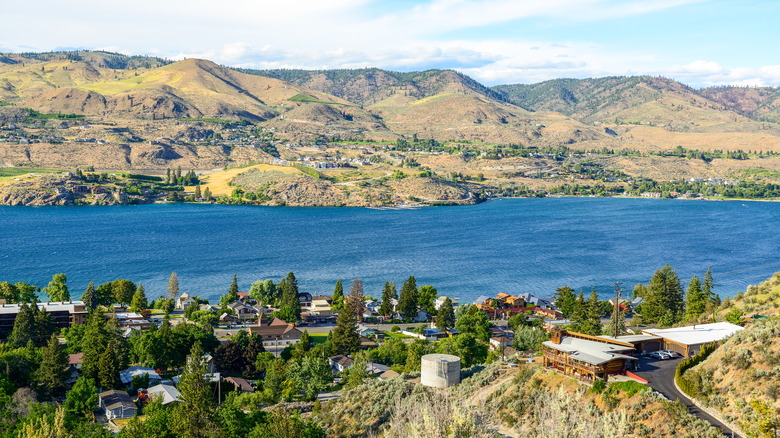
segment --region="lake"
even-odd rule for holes
[[[546,298],[563,284],[588,292],[594,286],[604,298],[609,297],[613,282],[623,282],[629,290],[638,282],[647,282],[655,270],[667,263],[676,269],[685,285],[692,275],[702,276],[711,264],[718,294],[730,296],[780,271],[780,232],[780,202],[718,202],[601,198],[501,199],[474,206],[436,207],[413,210],[378,210],[354,208],[293,208],[174,204],[113,207],[0,207],[0,281],[25,281],[44,287],[55,272],[66,272],[74,300],[90,282],[100,283],[121,278],[143,283],[150,299],[165,293],[169,273],[178,272],[182,291],[213,300],[226,291],[235,273],[241,290],[246,291],[254,280],[269,278],[279,281],[289,270],[296,273],[301,291],[330,295],[337,279],[344,279],[346,291],[355,276],[364,280],[366,294],[378,297],[385,281],[395,281],[399,289],[404,279],[413,274],[420,285],[432,284],[443,294],[470,301],[483,294],[530,292]]]

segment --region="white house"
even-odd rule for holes
[[[133,377],[138,376],[142,376],[146,373],[149,377],[149,384],[156,384],[162,381],[161,376],[152,368],[136,366],[133,366],[121,371],[120,372],[120,379],[123,383],[127,385],[131,384]]]
[[[173,402],[177,402],[181,400],[181,394],[176,387],[170,385],[161,384],[148,388],[147,391],[150,397],[162,397],[162,405],[166,405]]]

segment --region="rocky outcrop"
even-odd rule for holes
[[[282,179],[277,183],[268,188],[265,193],[277,204],[292,206],[339,206],[344,205],[345,198],[344,194],[334,187],[331,183],[323,181],[306,176],[294,176],[294,177]]]

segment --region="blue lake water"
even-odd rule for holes
[[[44,287],[55,272],[66,272],[73,297],[79,296],[90,280],[99,283],[121,278],[143,283],[150,298],[164,294],[170,272],[178,272],[182,291],[212,299],[226,292],[234,273],[243,291],[255,280],[269,278],[279,281],[288,271],[295,271],[302,291],[331,294],[336,279],[344,278],[346,290],[352,278],[362,277],[368,295],[379,296],[384,281],[395,281],[398,287],[408,275],[415,275],[419,285],[433,284],[440,293],[470,301],[482,294],[530,292],[538,296],[551,296],[556,288],[565,285],[588,291],[593,286],[606,297],[617,280],[629,288],[639,282],[647,282],[654,271],[669,262],[686,284],[691,275],[702,275],[711,264],[718,294],[730,296],[780,270],[780,203],[578,198],[501,200],[473,206],[427,208],[401,211],[348,208],[293,208],[171,204],[118,207],[0,207],[0,281],[25,281]]]

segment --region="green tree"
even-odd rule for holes
[[[41,289],[36,286],[22,282],[18,282],[14,284],[17,295],[17,303],[37,303],[38,299],[37,294]]]
[[[278,300],[281,298],[280,294],[281,290],[277,287],[271,279],[265,279],[267,280],[256,281],[250,286],[249,296],[265,306],[275,306],[278,304]]]
[[[554,296],[555,300],[555,306],[565,317],[570,317],[573,313],[577,304],[577,297],[575,294],[573,289],[567,286],[556,289]]]
[[[148,308],[148,303],[145,295],[145,291],[143,285],[139,284],[135,292],[132,297],[130,310],[135,312],[139,312]]]
[[[712,275],[711,266],[709,266],[707,272],[705,273],[703,286],[702,287],[703,292],[707,298],[709,302],[715,305],[720,305],[720,297],[714,293],[714,284]]]
[[[361,279],[355,278],[352,282],[349,295],[346,299],[346,303],[347,307],[351,308],[355,315],[357,321],[360,322],[363,320],[363,315],[365,310],[364,299],[364,287]]]
[[[81,299],[85,305],[88,310],[94,310],[97,306],[97,300],[95,287],[93,282],[90,282],[86,290],[82,295]]]
[[[615,336],[615,331],[617,331],[617,337],[626,334],[627,332],[624,313],[619,306],[612,306],[610,320],[609,324],[606,328],[605,333],[610,336]]]
[[[123,279],[119,279],[112,282],[111,291],[112,289],[113,298],[115,302],[124,305],[129,304],[132,300],[133,296],[136,291],[136,285],[132,282],[128,280]]]
[[[386,317],[391,316],[393,312],[393,305],[392,300],[398,298],[395,286],[395,284],[391,282],[385,282],[382,295],[381,302],[379,309],[379,314]]]
[[[462,367],[466,368],[477,364],[484,363],[488,355],[488,345],[478,341],[474,334],[470,333],[464,333],[457,336],[443,339],[436,343],[436,352],[442,354],[450,354],[455,355],[461,358]]]
[[[416,279],[411,275],[403,284],[400,294],[397,310],[405,319],[410,320],[417,316],[417,294]]]
[[[710,301],[709,293],[704,290],[700,281],[697,276],[693,276],[690,281],[687,289],[686,300],[686,307],[685,320],[695,320],[705,312]]]
[[[276,313],[279,318],[289,323],[297,322],[300,318],[301,309],[298,294],[297,280],[292,272],[289,272],[287,277],[280,282],[279,286],[282,291],[280,310]]]
[[[438,328],[444,332],[449,332],[455,325],[455,317],[453,309],[452,300],[446,296],[439,308],[437,314],[435,318],[435,323]]]
[[[514,347],[519,351],[540,351],[543,342],[550,338],[544,330],[538,327],[522,326],[515,331],[515,335],[513,342]]]
[[[332,297],[332,309],[337,311],[341,309],[343,305],[344,298],[343,283],[340,278],[336,283]]]
[[[199,183],[195,188],[194,195],[196,201],[200,200],[202,197],[201,189]]]
[[[296,381],[297,387],[303,390],[306,399],[311,401],[315,400],[318,394],[326,389],[328,384],[332,381],[332,373],[328,361],[323,358],[307,356],[299,362],[294,362],[288,366],[288,377]]]
[[[74,413],[86,415],[93,412],[97,406],[98,396],[97,388],[94,380],[85,376],[81,376],[77,380],[72,388],[68,392],[64,405],[67,410]]]
[[[679,278],[676,273],[669,265],[666,265],[655,272],[648,285],[641,308],[641,315],[643,323],[661,323],[672,324],[680,320],[682,316],[684,308],[683,291]]]
[[[362,384],[369,376],[367,369],[367,360],[365,354],[359,353],[354,356],[354,361],[347,373],[345,389],[352,389]]]
[[[588,300],[584,300],[581,290],[571,320],[572,322],[569,327],[572,331],[585,334],[596,335],[600,335],[602,330],[600,319],[600,312],[601,306],[595,291],[593,289]]]
[[[437,311],[435,307],[435,302],[438,297],[438,291],[432,285],[426,285],[419,288],[417,295],[418,299],[418,305],[420,309],[426,312],[431,315],[436,315]]]
[[[208,375],[208,367],[203,356],[204,352],[200,344],[196,342],[192,347],[188,357],[177,388],[181,394],[181,402],[175,405],[171,417],[171,422],[181,437],[195,438],[206,437],[219,437],[219,430],[214,420],[215,412],[215,407]]]
[[[119,372],[120,370],[113,343],[108,343],[106,350],[100,355],[97,368],[97,375],[100,386],[107,389],[114,388],[116,387],[119,381]]]
[[[98,286],[96,289],[96,299],[95,301],[96,305],[102,305],[106,306],[111,305],[114,301],[114,297],[112,289],[113,285],[113,282],[108,282]]]
[[[167,286],[168,293],[168,297],[174,300],[178,297],[179,293],[179,281],[176,272],[172,272],[169,278]]]
[[[50,296],[50,301],[55,302],[63,302],[70,301],[70,294],[66,283],[68,279],[64,273],[58,273],[53,276],[52,281],[42,290]]]
[[[335,353],[347,355],[358,351],[360,344],[360,336],[357,329],[357,321],[354,312],[346,306],[339,311],[337,319],[337,324],[330,335],[330,342]]]
[[[68,363],[68,359],[58,339],[53,335],[49,340],[48,345],[41,349],[41,360],[40,365],[35,374],[35,379],[42,392],[48,396],[52,396],[61,394],[65,387],[65,374]]]
[[[12,331],[8,339],[9,343],[17,347],[25,346],[31,341],[35,347],[41,347],[47,344],[48,340],[55,331],[54,324],[49,313],[39,309],[37,304],[32,304],[22,303],[17,314]]]
[[[462,333],[472,333],[476,338],[485,342],[489,340],[491,334],[490,327],[490,323],[486,314],[476,306],[472,305],[468,305],[468,308],[465,313],[456,321],[455,328]]]
[[[222,296],[220,302],[223,307],[234,302],[238,300],[238,292],[237,277],[235,274],[228,291],[227,294]]]

